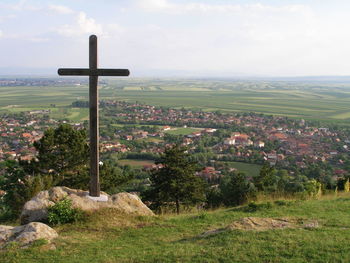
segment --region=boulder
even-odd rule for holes
[[[88,211],[97,210],[103,208],[112,208],[117,209],[122,213],[146,216],[153,216],[154,214],[141,200],[137,195],[128,193],[120,193],[110,196],[105,193],[101,193],[109,198],[107,202],[101,202],[90,199],[88,191],[73,189],[66,187],[54,187],[47,191],[41,191],[34,197],[30,201],[26,202],[21,213],[21,223],[24,224],[35,221],[45,221],[48,215],[47,208],[53,205],[57,202],[65,198],[70,199],[74,208],[78,208],[84,211]]]
[[[22,210],[21,215],[21,223],[24,224],[31,222],[38,221],[42,221],[42,219],[46,219],[47,217],[47,208],[50,206],[56,204],[48,199],[47,199],[46,195],[40,193],[42,193],[41,191],[39,194],[27,202],[25,204]]]
[[[21,248],[25,248],[30,246],[34,241],[42,239],[46,240],[50,243],[54,238],[58,237],[57,232],[53,229],[45,224],[38,222],[31,222],[30,224],[14,227],[10,226],[0,225],[0,249],[4,248],[11,242],[16,242]]]

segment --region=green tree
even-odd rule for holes
[[[120,191],[123,186],[132,179],[134,175],[126,168],[125,169],[121,169],[120,167],[115,166],[109,161],[105,161],[101,167],[100,165],[100,181],[101,189],[106,192],[110,194],[112,194]]]
[[[35,142],[34,145],[38,153],[37,157],[40,164],[40,168],[47,170],[52,170],[57,173],[72,170],[82,165],[86,165],[89,157],[89,148],[86,141],[87,135],[85,130],[74,130],[70,124],[61,124],[57,129],[50,128],[44,132],[44,136],[40,140]]]
[[[172,148],[166,149],[164,153],[161,157],[159,163],[164,166],[158,170],[152,171],[150,177],[151,185],[150,189],[146,192],[146,197],[153,203],[153,207],[159,208],[166,203],[175,202],[176,206],[176,212],[180,214],[180,204],[191,205],[201,202],[205,200],[205,181],[194,174],[198,169],[196,162],[190,161],[188,152],[186,154],[186,148],[177,145]]]
[[[44,135],[40,140],[35,142],[34,145],[38,153],[37,158],[39,162],[32,162],[29,164],[25,165],[28,173],[37,172],[48,174],[52,174],[62,177],[61,184],[72,187],[79,186],[87,180],[88,180],[88,171],[87,167],[89,154],[89,148],[86,141],[87,137],[85,130],[76,130],[67,124],[61,124],[57,129],[50,128],[45,131]]]
[[[278,184],[278,178],[276,175],[276,171],[274,167],[269,165],[270,164],[266,163],[262,167],[258,176],[254,178],[254,184],[259,191],[271,192],[275,192],[277,190]]]
[[[17,216],[21,210],[25,202],[27,201],[40,191],[50,188],[54,184],[53,177],[48,175],[28,175],[20,165],[15,161],[6,161],[6,171],[3,178],[0,182],[0,189],[5,190],[4,200],[4,204],[10,209],[13,216]]]
[[[256,189],[253,183],[249,181],[245,173],[239,172],[234,172],[229,174],[225,181],[224,179],[220,185],[220,188],[222,193],[223,199],[224,204],[228,206],[236,205],[240,205],[248,201],[249,198],[255,197]]]

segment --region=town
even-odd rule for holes
[[[155,160],[166,148],[178,143],[187,147],[194,159],[203,166],[203,171],[199,174],[208,180],[223,176],[226,162],[238,162],[261,165],[267,161],[271,165],[279,169],[287,170],[290,175],[299,172],[310,177],[314,177],[326,184],[335,184],[338,178],[347,174],[350,169],[348,156],[350,139],[349,130],[339,127],[317,127],[311,122],[299,119],[250,113],[224,113],[219,111],[211,112],[181,108],[177,109],[120,101],[104,100],[100,102],[101,116],[100,131],[102,159],[108,159],[112,154],[119,159],[140,159]],[[41,110],[10,114],[4,114],[1,119],[0,160],[12,159],[29,161],[34,158],[36,154],[33,142],[40,139],[48,127],[55,127],[69,120],[55,120],[50,117],[50,111]],[[75,107],[88,107],[87,102],[78,101],[71,104]],[[86,122],[72,123],[76,128],[81,129],[88,126]],[[144,165],[144,171],[156,166],[155,164]],[[317,176],[315,172],[315,167],[317,167]]]

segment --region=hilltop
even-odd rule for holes
[[[43,246],[38,246],[25,250],[10,249],[6,252],[1,252],[2,262],[136,262],[350,262],[350,253],[347,249],[350,237],[350,193],[335,196],[328,196],[318,200],[294,201],[283,200],[252,204],[234,208],[222,209],[206,212],[186,213],[179,216],[171,215],[166,215],[155,217],[133,217],[117,214],[112,210],[106,210],[93,214],[84,222],[56,227],[60,237],[54,241],[56,250],[48,250]],[[244,217],[278,218],[290,218],[296,221],[318,220],[319,227],[313,228],[278,229],[265,231],[250,231],[226,229],[216,234],[210,235],[201,235],[206,231],[223,228]]]

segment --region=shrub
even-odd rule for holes
[[[50,188],[54,184],[54,180],[52,176],[48,175],[39,175],[41,174],[28,175],[24,169],[18,162],[14,161],[5,161],[5,172],[3,176],[0,176],[0,189],[4,191],[5,195],[1,198],[0,203],[0,217],[4,216],[10,219],[16,218],[20,213],[24,204],[39,192]]]
[[[272,206],[271,202],[261,203],[259,204],[254,202],[250,202],[248,205],[243,208],[243,211],[248,212],[254,212],[262,210],[268,210],[272,208]]]
[[[222,193],[223,201],[225,205],[230,206],[234,206],[241,205],[245,203],[250,199],[254,199],[256,195],[256,189],[253,183],[250,182],[247,176],[243,173],[240,172],[236,173],[234,172],[228,175],[227,181],[223,180],[219,187]]]
[[[63,199],[52,206],[48,208],[48,223],[51,225],[56,225],[75,222],[81,220],[83,215],[83,213],[80,209],[74,208],[73,209],[71,200],[67,199]]]
[[[279,206],[290,206],[295,202],[293,201],[281,200],[277,200],[273,202],[275,203],[274,204],[278,205]]]

